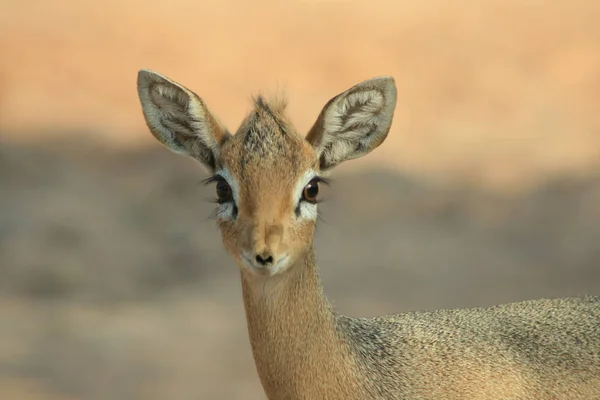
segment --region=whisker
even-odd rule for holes
[[[321,222],[322,223],[327,224],[327,221],[323,218],[322,213],[322,212],[317,209],[317,222]]]
[[[203,222],[213,221],[217,219],[217,208],[215,208],[204,220]]]

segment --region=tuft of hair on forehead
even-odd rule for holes
[[[263,130],[267,127],[276,128],[277,131],[287,136],[290,132],[292,126],[286,114],[287,101],[284,95],[278,94],[267,97],[261,94],[259,94],[252,97],[253,105],[253,109],[249,114],[245,125],[248,130]],[[268,132],[262,132],[261,136],[266,133]]]
[[[278,114],[284,114],[288,104],[285,94],[278,92],[277,94],[271,95],[265,95],[261,93],[253,96],[252,99],[255,107],[266,108]]]
[[[250,165],[256,163],[263,163],[267,160],[282,160],[293,158],[302,146],[304,138],[297,133],[286,115],[286,101],[282,95],[266,97],[260,94],[252,97],[253,103],[253,108],[239,128],[234,136],[236,141],[242,145],[241,151],[238,157],[242,165]]]
[[[266,113],[270,115],[275,119],[279,119],[285,121],[287,120],[286,115],[287,101],[286,97],[282,94],[278,94],[271,96],[267,97],[261,94],[259,94],[252,97],[254,111],[261,111]]]

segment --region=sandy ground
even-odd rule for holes
[[[0,1],[0,400],[264,399],[249,350],[237,271],[223,250],[207,198],[212,194],[198,183],[207,175],[194,163],[160,148],[145,129],[135,90],[135,72],[142,67],[160,71],[196,90],[231,129],[245,116],[251,92],[285,90],[290,98],[289,113],[301,131],[308,128],[328,98],[363,79],[382,74],[394,75],[400,92],[396,117],[389,139],[368,158],[350,163],[339,171],[321,209],[325,222],[319,225],[316,244],[326,292],[341,312],[359,317],[421,309],[481,306],[526,299],[600,292],[600,2],[577,0],[535,1],[499,0],[330,2],[139,1]]]
[[[205,175],[194,163],[160,149],[121,152],[71,141],[41,147],[6,145],[0,150],[0,274],[0,398],[15,399],[261,399],[262,395],[249,350],[237,270],[223,250],[214,221],[206,220],[211,212],[208,189],[197,184]],[[325,223],[319,224],[316,242],[326,292],[341,312],[365,316],[419,309],[479,306],[538,297],[597,293],[600,286],[600,176],[549,182],[521,196],[501,196],[474,189],[438,187],[384,169],[338,175],[322,206]]]

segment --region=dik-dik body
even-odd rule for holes
[[[210,181],[216,184],[217,207],[216,214],[224,245],[239,267],[250,340],[258,374],[269,399],[319,399],[518,400],[600,400],[600,297],[545,299],[485,308],[408,313],[368,319],[348,317],[336,314],[324,296],[318,274],[313,242],[317,214],[319,185],[325,180],[324,175],[341,162],[363,156],[381,144],[388,134],[396,103],[396,88],[392,77],[379,77],[359,84],[329,100],[306,137],[299,135],[286,117],[284,103],[255,98],[253,109],[234,135],[230,134],[195,93],[165,77],[143,69],[138,76],[138,91],[147,124],[154,137],[174,151],[197,159],[211,171]]]

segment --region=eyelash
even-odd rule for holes
[[[212,176],[201,181],[202,185],[207,185],[211,183],[216,182],[223,181],[227,183],[225,179],[220,175],[217,174]]]
[[[204,185],[206,185],[217,182],[228,182],[220,175],[217,174],[205,179],[201,183]],[[329,187],[331,181],[329,179],[317,176],[316,176],[310,180],[309,183],[313,182],[316,183],[321,183]],[[298,205],[296,209],[296,213],[300,212],[299,211],[300,204],[307,203],[316,205],[322,202],[322,199],[318,199],[313,202],[308,202],[304,200],[301,193]],[[218,197],[213,197],[210,201],[213,203],[221,205],[226,204],[219,201]],[[232,212],[234,219],[237,214],[237,207],[232,200],[233,206]]]
[[[227,180],[220,175],[217,174],[201,181],[202,185],[204,186],[217,182],[223,182],[227,184],[228,184]],[[232,213],[234,217],[234,219],[237,214],[237,206],[234,202],[233,199],[229,202],[221,202],[218,197],[214,196],[216,197],[211,197],[210,202],[215,204],[222,205],[231,203],[233,205],[233,209]]]

